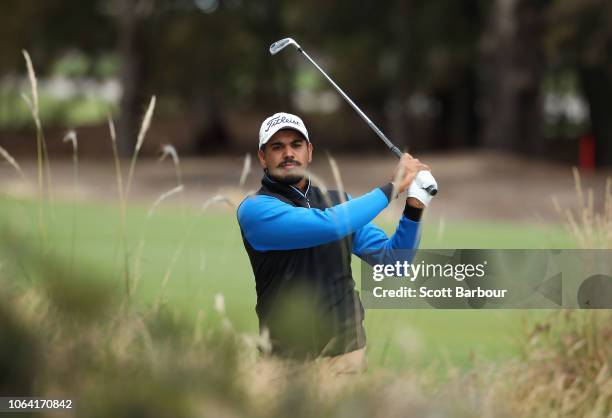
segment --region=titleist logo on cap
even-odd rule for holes
[[[302,119],[298,116],[289,113],[279,112],[265,119],[262,123],[259,132],[259,146],[260,148],[267,143],[270,138],[277,132],[282,129],[292,129],[302,134],[307,141],[309,141],[308,132]]]
[[[300,121],[296,119],[291,119],[284,116],[277,116],[268,121],[264,132],[268,132],[271,128],[279,124],[285,123],[289,123],[294,124],[298,126],[300,126]]]

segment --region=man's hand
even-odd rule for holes
[[[419,208],[427,206],[433,197],[427,189],[433,186],[437,190],[437,183],[430,171],[424,170],[418,173],[408,189],[408,198],[407,203],[412,206]]]
[[[399,194],[405,191],[411,184],[419,171],[428,171],[431,169],[427,165],[422,163],[417,159],[413,158],[410,154],[404,153],[394,171],[392,182],[395,188],[395,192]]]
[[[408,193],[407,204],[417,208],[423,208],[428,205],[432,198],[426,188],[432,185],[437,186],[436,182],[431,174],[429,166],[420,162],[419,160],[414,158],[409,154],[405,153],[400,160],[394,171],[394,178],[392,181],[395,189],[395,193],[399,194],[408,189]]]

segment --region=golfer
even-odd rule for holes
[[[364,312],[351,271],[351,253],[371,264],[388,260],[395,256],[397,249],[414,249],[418,246],[420,221],[423,210],[432,197],[414,181],[418,172],[430,168],[408,154],[404,154],[394,172],[390,172],[390,182],[356,198],[333,191],[324,191],[312,184],[306,170],[311,162],[314,148],[302,119],[289,113],[277,113],[265,120],[260,127],[258,156],[264,172],[261,188],[253,195],[246,198],[239,206],[237,216],[246,250],[255,276],[257,299],[256,309],[261,331],[268,330],[273,354],[296,359],[312,359],[318,357],[345,359],[357,369],[365,367],[365,333],[363,325]],[[395,232],[391,238],[371,221],[405,190],[409,190],[406,205]]]

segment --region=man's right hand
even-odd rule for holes
[[[419,160],[414,158],[409,153],[404,153],[394,171],[392,182],[395,188],[395,192],[399,194],[405,191],[413,181],[419,171],[430,171],[429,166],[420,162]]]

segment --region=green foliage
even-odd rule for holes
[[[90,67],[90,60],[85,54],[80,51],[72,51],[57,60],[54,64],[51,72],[56,75],[60,75],[68,77],[78,77],[87,74]]]
[[[95,97],[78,96],[68,99],[53,98],[47,95],[39,96],[41,122],[48,126],[80,126],[94,123],[98,123],[106,118],[109,112],[116,110],[116,105]],[[32,126],[32,116],[26,104],[18,91],[11,89],[4,90],[0,88],[0,129],[24,129]]]

